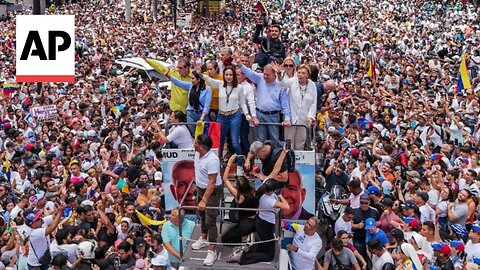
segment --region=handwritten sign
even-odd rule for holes
[[[59,115],[56,105],[45,105],[47,106],[32,107],[31,112],[32,116],[36,118],[38,122],[39,121],[44,121],[54,119],[56,119]]]

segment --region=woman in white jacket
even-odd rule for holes
[[[306,65],[300,65],[297,71],[296,77],[289,78],[285,78],[281,74],[279,77],[279,82],[283,87],[288,88],[288,94],[292,117],[291,124],[300,124],[309,126],[313,124],[316,116],[317,94],[315,83],[309,79],[311,73],[309,67]],[[304,150],[307,130],[303,127],[290,126],[285,128],[284,137],[291,139],[295,150]],[[278,66],[274,67],[279,71]]]
[[[239,84],[235,70],[233,67],[226,67],[223,72],[223,81],[214,79],[202,74],[202,78],[213,87],[219,89],[219,112],[217,120],[221,125],[220,147],[219,156],[223,157],[223,149],[226,137],[229,135],[231,139],[233,149],[237,155],[242,155],[242,151],[240,145],[240,141],[241,113],[239,109],[241,108],[243,112],[248,112],[246,101],[242,85]],[[249,114],[244,116],[250,118]]]

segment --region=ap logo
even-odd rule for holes
[[[18,82],[75,82],[75,60],[74,56],[75,36],[74,15],[18,15],[16,18],[16,42],[17,46],[16,57],[16,74]]]

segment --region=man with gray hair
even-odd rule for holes
[[[262,172],[256,176],[262,181],[268,178],[273,178],[282,183],[286,183],[288,180],[287,163],[286,158],[283,159],[281,168],[279,173],[275,175],[272,174],[275,164],[280,157],[283,150],[284,149],[280,147],[276,147],[271,141],[266,141],[263,143],[259,141],[256,141],[251,144],[249,153],[248,153],[245,164],[245,169],[249,170],[255,158],[259,158],[262,163]]]
[[[262,73],[258,73],[254,71],[242,64],[239,57],[237,62],[242,73],[256,85],[256,110],[259,123],[253,123],[258,126],[257,128],[257,140],[262,141],[271,140],[276,146],[280,146],[280,128],[276,125],[262,125],[262,123],[280,123],[284,126],[291,126],[291,113],[287,89],[283,88],[277,81],[277,75],[271,64],[265,66]],[[284,119],[282,123],[280,115],[281,111],[284,115]]]
[[[315,269],[315,263],[318,252],[322,249],[322,240],[316,231],[320,222],[317,217],[312,217],[303,225],[282,221],[282,225],[283,229],[295,233],[292,243],[287,245],[289,252],[292,269]]]

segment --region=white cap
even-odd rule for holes
[[[95,259],[95,250],[97,246],[96,242],[92,240],[88,240],[81,242],[78,246],[79,251],[82,252],[84,260],[85,259]]]
[[[161,171],[157,171],[157,173],[156,171],[154,175],[154,179],[155,181],[159,180],[162,181],[163,179],[163,175]]]
[[[87,131],[87,136],[90,136],[95,137],[96,136],[96,132],[94,130],[91,130]]]

